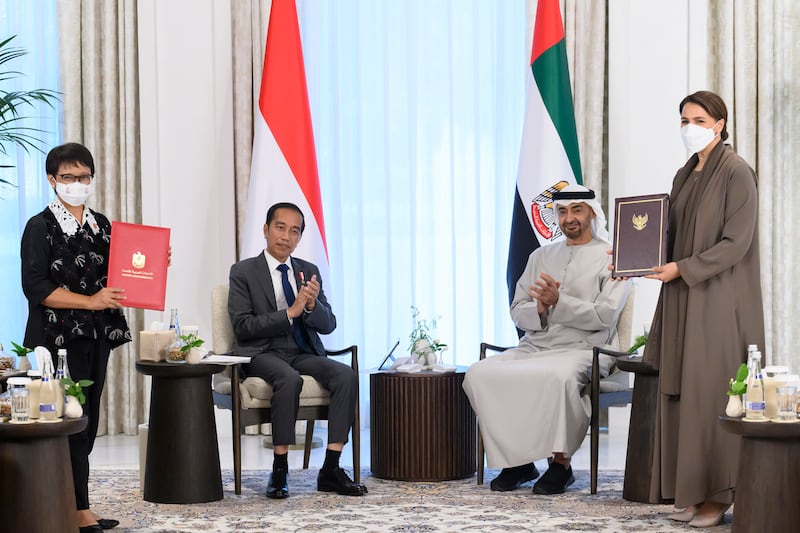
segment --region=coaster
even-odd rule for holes
[[[800,422],[800,419],[796,418],[792,419],[783,419],[777,418],[771,421],[784,424],[787,423],[796,423]]]
[[[63,421],[59,418],[54,419],[52,420],[48,420],[40,418],[38,419],[38,423],[50,424],[51,423],[59,423]]]
[[[746,422],[755,423],[759,423],[770,422],[770,419],[766,418],[766,417],[762,419],[752,419],[744,418],[743,416],[742,420]]]
[[[22,421],[16,420],[12,418],[12,419],[9,420],[9,423],[14,424],[21,424],[19,425],[26,424],[31,424],[35,422],[32,420]]]

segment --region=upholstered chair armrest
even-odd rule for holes
[[[602,346],[595,346],[593,349],[591,380],[590,390],[592,405],[599,405],[600,383],[601,379],[600,374],[600,370],[599,359],[601,354],[609,355],[616,358],[629,357],[630,353],[611,349],[613,348]]]
[[[482,360],[486,358],[486,354],[487,350],[495,352],[504,352],[512,347],[503,347],[486,343],[485,342],[480,344],[480,354],[479,359]]]
[[[331,356],[337,356],[341,355],[350,354],[351,362],[350,366],[357,375],[358,373],[358,350],[357,345],[353,345],[339,350],[326,350],[326,355]]]

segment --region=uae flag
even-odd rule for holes
[[[276,202],[293,202],[303,211],[306,225],[302,238],[293,255],[317,264],[324,282],[328,280],[329,266],[321,197],[313,134],[295,0],[272,0],[258,109],[255,115],[252,161],[244,233],[241,250],[242,258],[257,255],[265,248],[263,229],[268,208]]]
[[[526,109],[518,169],[517,186],[514,202],[507,268],[507,280],[510,303],[513,298],[516,283],[524,270],[529,255],[540,246],[555,242],[563,238],[552,203],[552,194],[570,184],[582,184],[582,179],[573,104],[569,78],[564,32],[558,0],[538,0],[530,64],[526,79]]]

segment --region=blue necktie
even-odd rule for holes
[[[295,301],[295,295],[289,280],[288,275],[289,267],[285,264],[281,264],[277,267],[281,274],[281,280],[285,298],[289,307],[291,307]],[[292,330],[294,339],[299,349],[304,353],[310,353],[308,345],[304,337],[301,324],[301,318],[298,317],[292,320]]]

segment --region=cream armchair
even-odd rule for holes
[[[215,376],[213,396],[215,405],[219,408],[232,410],[232,425],[235,489],[236,495],[241,494],[241,434],[246,426],[271,423],[271,407],[272,387],[261,378],[249,377],[240,382],[239,377],[239,365],[233,365],[229,371]],[[308,469],[313,435],[314,424],[315,420],[328,420],[329,393],[313,377],[304,375],[298,410],[297,420],[307,420],[304,453],[303,469]],[[230,353],[235,339],[227,308],[229,287],[226,285],[214,287],[211,294],[212,312],[212,349],[216,354]],[[353,467],[353,476],[356,483],[360,483],[360,423],[359,408],[357,399],[352,433]],[[354,345],[339,351],[326,351],[328,356],[350,355],[350,366],[358,376],[358,361],[357,346]],[[238,387],[232,387],[232,383],[239,383]]]

